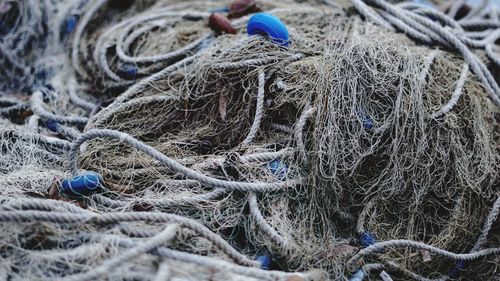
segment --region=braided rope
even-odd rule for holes
[[[128,261],[135,258],[140,255],[150,251],[162,245],[175,238],[177,232],[179,227],[175,225],[169,225],[160,233],[144,242],[140,243],[134,247],[130,248],[120,255],[106,261],[99,266],[87,272],[79,274],[63,277],[65,278],[59,279],[62,281],[77,281],[96,280],[96,278],[102,278],[106,274],[114,270],[118,266]]]
[[[248,134],[246,138],[242,141],[242,145],[249,145],[254,139],[260,127],[261,121],[263,116],[265,92],[264,93],[265,81],[265,73],[261,70],[258,75],[258,89],[256,109],[254,121]]]
[[[294,133],[297,149],[298,149],[305,160],[307,159],[306,154],[306,150],[305,145],[303,139],[303,131],[307,121],[314,113],[315,112],[315,108],[311,106],[309,102],[304,109],[299,119],[295,125]]]
[[[46,212],[42,211],[5,211],[0,213],[0,221],[25,222],[43,221],[47,222],[69,224],[88,223],[100,225],[113,225],[122,222],[131,222],[135,221],[150,222],[170,222],[177,223],[194,231],[199,235],[213,243],[217,247],[237,263],[249,266],[259,266],[258,262],[249,259],[237,251],[218,235],[212,232],[207,228],[194,220],[184,217],[172,214],[146,212],[114,213],[99,214],[91,213]]]
[[[90,120],[87,129],[92,128],[98,127],[102,122],[111,116],[118,106],[127,101],[133,99],[137,95],[143,92],[147,87],[151,86],[155,82],[166,77],[176,70],[191,63],[201,55],[195,54],[167,67],[160,71],[136,83],[125,91],[125,92],[116,98],[112,104],[93,116]]]
[[[408,26],[430,37],[437,42],[445,46],[453,48],[460,52],[475,74],[488,90],[491,98],[495,104],[500,105],[500,89],[492,75],[487,68],[484,63],[479,60],[469,49],[467,45],[463,41],[463,37],[456,34],[464,34],[463,30],[456,27],[455,23],[450,27],[454,28],[453,32],[429,19],[411,10],[404,10],[398,6],[392,5],[383,0],[369,0],[370,4],[373,4],[402,21],[405,25],[397,23],[396,27],[403,28],[403,33]],[[374,19],[370,14],[375,12],[365,5],[367,4],[359,5],[360,0],[350,0],[359,12],[383,26],[387,25]],[[448,24],[453,22],[447,18],[438,15],[439,18],[444,20]],[[466,40],[466,42],[471,43],[471,40]],[[463,22],[459,24],[464,27]]]
[[[463,93],[463,89],[468,76],[469,68],[469,64],[465,63],[462,68],[461,72],[460,77],[457,82],[455,89],[451,97],[451,98],[443,107],[432,114],[433,118],[438,118],[449,113],[458,102]]]
[[[79,52],[80,42],[84,32],[88,24],[91,20],[96,12],[102,8],[106,3],[107,5],[108,0],[99,0],[92,6],[91,6],[83,16],[81,20],[77,26],[72,44],[72,49],[71,56],[72,64],[76,72],[83,76],[87,76],[83,69],[78,58]]]
[[[211,257],[206,257],[198,255],[170,249],[164,247],[160,247],[152,251],[152,253],[164,258],[173,260],[186,262],[199,265],[205,267],[216,269],[223,272],[230,272],[242,275],[265,280],[314,280],[314,277],[319,274],[314,272],[296,273],[291,273],[276,271],[269,271],[254,267],[247,267],[235,264],[222,260]],[[132,239],[117,236],[105,235],[99,235],[93,234],[97,240],[101,240],[110,239],[115,242],[119,242],[123,247],[131,247],[135,244]]]
[[[258,207],[257,198],[255,193],[250,192],[248,197],[248,201],[250,212],[252,216],[261,230],[272,239],[281,247],[286,248],[288,243],[276,230],[269,225],[263,216]]]
[[[473,253],[463,254],[458,254],[454,253],[423,243],[410,240],[391,240],[389,241],[379,242],[361,250],[354,256],[348,261],[348,265],[353,268],[358,264],[359,260],[365,256],[373,254],[379,252],[388,248],[412,248],[418,250],[425,250],[445,257],[450,259],[457,260],[464,260],[469,261],[477,259],[485,256],[492,255],[496,255],[500,254],[500,248],[491,248],[479,251]]]
[[[76,80],[72,79],[69,84],[69,93],[70,101],[72,102],[76,105],[88,111],[92,111],[95,107],[96,105],[83,99],[79,96],[78,95],[76,91]]]
[[[43,96],[42,92],[38,91],[33,93],[30,100],[31,102],[31,107],[34,113],[42,118],[46,120],[51,120],[62,123],[81,125],[85,125],[88,121],[88,118],[84,117],[76,116],[66,116],[56,115],[45,110],[42,105],[43,103]]]
[[[77,161],[80,146],[87,141],[97,138],[109,138],[118,140],[127,144],[138,150],[143,152],[149,155],[171,169],[182,174],[188,178],[193,179],[212,187],[219,188],[224,188],[230,190],[261,192],[275,190],[279,190],[297,184],[297,181],[289,181],[273,183],[253,183],[230,181],[217,179],[204,175],[181,164],[175,160],[163,154],[152,147],[140,141],[125,133],[113,130],[103,129],[94,129],[84,133],[74,142],[69,154],[69,161],[70,169],[73,175],[78,174]]]
[[[494,204],[484,224],[483,228],[479,237],[477,241],[471,250],[471,252],[474,252],[480,249],[482,246],[487,241],[487,237],[492,227],[494,222],[497,220],[500,210],[500,195],[499,195],[494,203]]]
[[[163,261],[159,266],[157,273],[153,281],[166,281],[170,280],[171,270],[170,265],[168,261]]]

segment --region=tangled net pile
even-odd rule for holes
[[[208,25],[212,11],[226,12],[228,1],[120,0],[4,0],[0,5],[0,60],[5,64],[0,73],[0,172],[0,280],[359,280],[377,278],[385,280],[497,280],[500,262],[500,127],[500,24],[498,7],[488,0],[472,8],[463,1],[451,1],[440,10],[415,2],[389,3],[383,0],[317,1],[257,1],[251,13],[261,10],[280,18],[290,31],[290,45],[285,47],[262,35],[249,36],[244,30],[251,15],[228,13],[236,35],[215,31]],[[97,172],[103,178],[99,192],[77,199],[60,194],[61,179],[80,175],[85,171]]]

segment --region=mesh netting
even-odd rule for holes
[[[279,18],[289,30],[291,46],[283,48],[264,35],[247,36],[246,27],[251,14],[236,18],[226,1],[115,1],[97,0],[78,3],[59,1],[4,1],[0,7],[3,37],[0,59],[19,63],[23,73],[3,73],[0,128],[1,138],[0,246],[1,274],[10,280],[41,279],[94,280],[250,280],[360,280],[380,277],[389,280],[445,280],[450,279],[495,280],[500,261],[498,216],[500,186],[498,61],[499,15],[494,5],[486,1],[475,8],[456,2],[442,6],[443,12],[413,3],[388,4],[384,1],[238,1]],[[98,172],[102,182],[99,192],[84,196],[67,196],[63,180],[86,171]],[[212,12],[224,14],[228,6],[230,22],[237,34],[214,33],[207,22]],[[19,49],[16,38],[33,42]],[[271,272],[264,260],[272,256]],[[27,32],[40,25],[44,32]]]

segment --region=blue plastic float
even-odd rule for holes
[[[97,173],[93,172],[86,172],[82,174],[69,179],[65,179],[61,182],[61,186],[60,191],[61,195],[72,198],[79,198],[91,195],[97,191],[101,185],[102,180],[101,176]]]
[[[46,127],[51,131],[55,133],[59,132],[60,126],[60,125],[57,121],[51,120],[49,120],[45,122]]]
[[[364,128],[369,130],[373,128],[374,124],[372,119],[368,116],[366,116],[368,117],[363,119],[363,124]]]
[[[261,264],[261,268],[265,270],[269,270],[271,265],[272,261],[271,257],[267,255],[260,255],[256,257],[256,260]]]
[[[125,65],[120,69],[118,74],[126,79],[132,80],[137,78],[138,69],[135,66],[129,65]]]
[[[372,129],[374,126],[374,122],[372,118],[363,110],[362,109],[358,109],[357,112],[357,114],[362,121],[363,127],[368,130]]]
[[[376,238],[374,234],[369,232],[365,232],[360,235],[360,239],[361,245],[365,248],[366,248],[377,243]],[[365,277],[365,272],[361,269],[360,269],[353,273],[349,279],[349,281],[363,281]]]
[[[78,16],[76,15],[71,15],[66,21],[66,32],[67,34],[72,33],[76,26],[78,21]]]
[[[290,42],[288,30],[286,26],[276,17],[272,15],[265,13],[257,13],[250,18],[247,27],[247,33],[250,35],[263,35],[267,36],[272,39],[273,42],[281,46],[289,46]]]
[[[375,236],[375,235],[369,232],[364,232],[360,237],[360,241],[363,247],[365,248],[375,244],[376,243],[377,243]]]

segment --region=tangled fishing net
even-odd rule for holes
[[[497,219],[500,206],[500,130],[499,125],[500,13],[494,3],[483,1],[475,8],[460,0],[432,5],[415,2],[389,3],[383,0],[319,1],[228,1],[114,0],[66,1],[4,0],[0,5],[0,58],[5,65],[1,72],[0,167],[0,276],[6,280],[379,280],[497,280],[500,261],[500,227]],[[290,36],[288,46],[264,35],[248,36],[246,29],[251,16],[260,11],[276,16],[286,25]],[[87,171],[98,173],[99,188],[83,195],[66,186],[67,180],[76,180]]]

